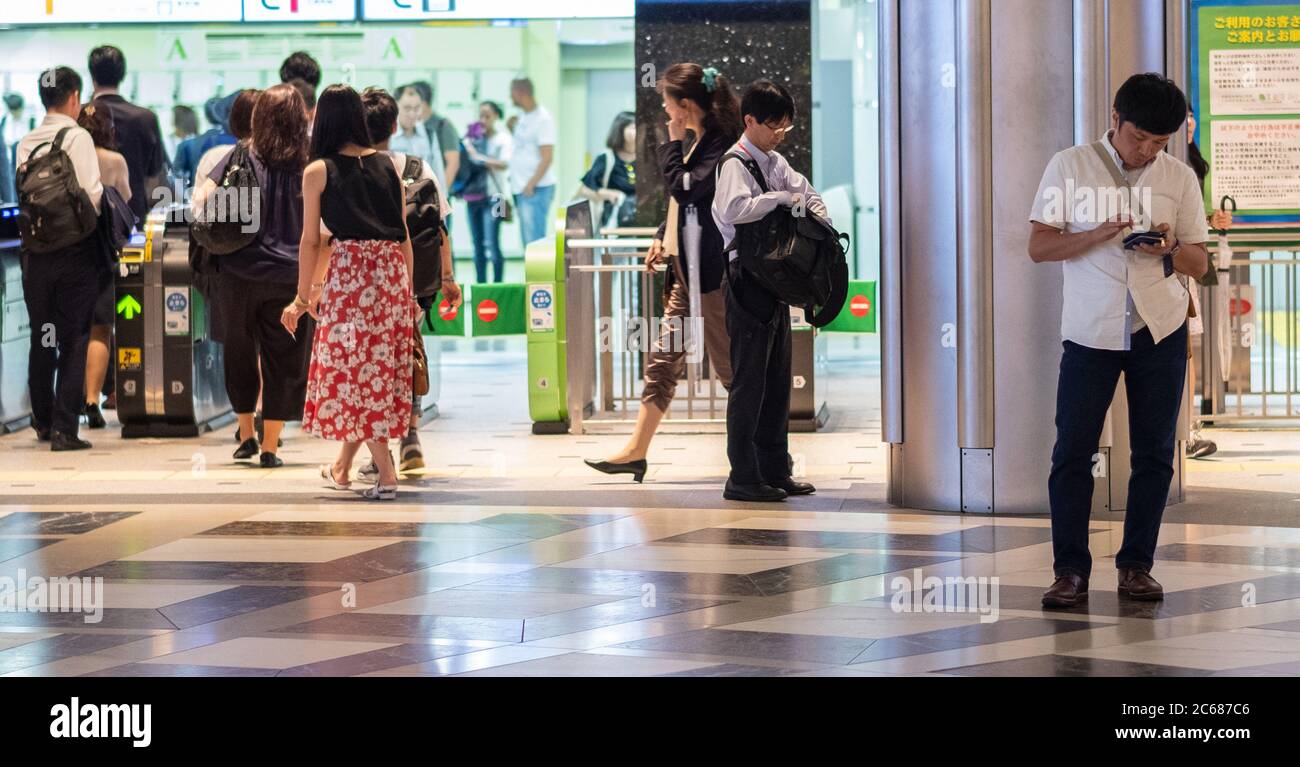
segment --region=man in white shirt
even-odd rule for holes
[[[543,238],[547,232],[550,208],[555,192],[556,176],[553,165],[555,144],[557,135],[555,122],[547,109],[536,102],[532,80],[528,78],[517,78],[511,82],[512,103],[523,111],[513,129],[513,149],[509,169],[512,191],[519,216],[523,245]]]
[[[107,277],[102,258],[98,234],[96,230],[80,241],[54,253],[22,253],[23,288],[32,331],[28,375],[33,427],[40,441],[49,440],[54,451],[89,449],[92,444],[78,438],[79,415],[83,404],[86,354],[96,299]],[[20,170],[38,148],[37,158],[48,152],[60,131],[67,129],[59,147],[70,159],[78,183],[98,213],[103,192],[97,155],[90,134],[77,125],[82,87],[81,77],[69,67],[58,67],[40,74],[40,97],[48,113],[41,124],[17,144],[17,162]],[[55,345],[49,344],[52,329]]]
[[[1131,77],[1115,95],[1111,129],[1099,141],[1058,152],[1046,169],[1032,210],[1029,255],[1036,262],[1062,262],[1064,289],[1061,330],[1063,351],[1058,382],[1055,443],[1049,485],[1053,534],[1055,583],[1043,596],[1044,608],[1067,608],[1086,601],[1092,561],[1088,546],[1094,456],[1121,371],[1126,376],[1132,466],[1122,547],[1115,556],[1121,598],[1151,601],[1163,599],[1163,588],[1150,574],[1161,520],[1172,477],[1177,417],[1182,403],[1187,354],[1188,278],[1199,279],[1208,268],[1206,220],[1201,192],[1193,170],[1163,150],[1187,117],[1186,99],[1176,84],[1156,73]],[[1123,241],[1130,232],[1155,232],[1160,241],[1126,249]]]
[[[731,249],[727,283],[726,323],[731,342],[732,379],[727,408],[727,449],[731,470],[724,492],[725,499],[762,502],[779,501],[790,495],[809,495],[816,490],[811,484],[792,480],[788,448],[788,424],[791,378],[790,307],[744,273],[736,251]],[[719,163],[712,213],[726,248],[732,248],[736,225],[759,221],[781,206],[810,211],[830,222],[826,206],[807,178],[792,169],[786,159],[775,150],[794,124],[795,104],[785,87],[762,79],[751,85],[742,98],[741,109],[746,131]],[[768,191],[764,191],[746,164],[751,162],[762,175]]]

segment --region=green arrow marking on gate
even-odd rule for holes
[[[127,294],[116,303],[116,310],[119,315],[124,315],[126,320],[131,320],[136,314],[141,313],[142,307],[133,296]]]

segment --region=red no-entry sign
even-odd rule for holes
[[[871,306],[870,300],[864,295],[859,294],[854,296],[851,300],[850,305],[850,312],[857,317],[864,317],[869,313]]]
[[[452,321],[458,316],[458,308],[451,305],[447,299],[442,299],[439,304],[438,309],[439,317],[445,321]]]
[[[497,303],[490,299],[485,299],[477,305],[477,313],[480,320],[484,322],[491,322],[497,319],[499,312],[499,308]]]

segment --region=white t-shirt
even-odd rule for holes
[[[1130,333],[1135,324],[1130,314],[1129,299],[1157,343],[1178,329],[1187,319],[1189,295],[1177,273],[1165,277],[1162,258],[1123,249],[1123,236],[1117,236],[1061,264],[1064,282],[1061,338],[1094,349],[1125,350],[1130,347]],[[1120,212],[1111,196],[1116,186],[1111,174],[1091,145],[1083,144],[1055,154],[1044,172],[1029,219],[1070,233],[1090,230]],[[1147,167],[1135,171],[1134,185],[1147,221],[1140,221],[1136,211],[1132,213],[1138,231],[1149,225],[1168,224],[1171,234],[1184,245],[1204,243],[1208,236],[1204,205],[1198,181],[1192,168],[1163,151]]]
[[[487,149],[488,157],[506,162],[508,166],[512,159],[514,148],[514,143],[510,133],[501,122],[497,128],[494,134],[488,138]],[[511,183],[509,166],[505,170],[489,170],[495,182],[489,180],[487,194],[492,195],[513,193]]]
[[[533,111],[524,113],[520,116],[513,133],[513,150],[509,167],[512,193],[518,194],[522,192],[541,163],[540,146],[555,146],[557,137],[555,123],[552,117],[544,107],[537,105]],[[555,164],[553,160],[550,166],[537,185],[543,187],[556,184]]]
[[[211,173],[225,158],[235,148],[235,144],[223,144],[211,148],[204,152],[196,166],[195,188],[202,186],[203,181],[209,177]]]

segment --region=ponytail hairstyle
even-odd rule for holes
[[[738,101],[728,79],[712,67],[702,67],[695,63],[678,63],[669,67],[659,82],[659,90],[667,97],[675,100],[690,99],[704,111],[703,126],[706,131],[719,133],[730,142],[736,142],[743,130]]]

